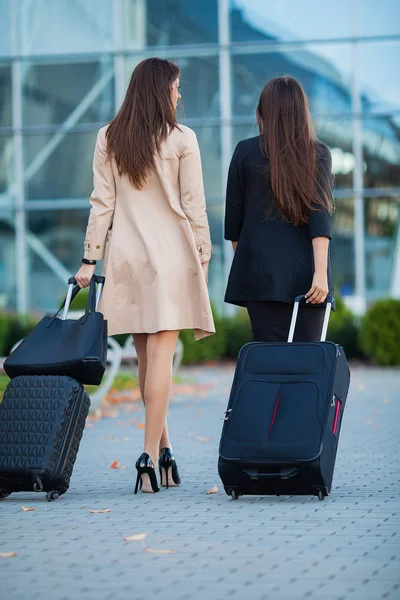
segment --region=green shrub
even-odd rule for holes
[[[132,335],[128,333],[126,334],[117,334],[112,336],[119,344],[121,347],[125,345],[126,340]]]
[[[21,315],[11,312],[0,312],[0,356],[8,356],[14,344],[18,341],[27,336],[27,335],[36,325],[41,318],[31,315]]]
[[[361,346],[366,355],[370,357],[380,365],[385,366],[396,366],[400,365],[400,300],[390,299],[384,299],[376,302],[367,312],[362,322],[360,336]]]
[[[212,309],[215,323],[216,333],[200,340],[195,342],[192,330],[181,330],[180,337],[184,346],[183,359],[183,364],[191,364],[207,360],[218,359],[224,355],[226,339],[226,335],[224,325],[223,318],[219,316],[213,304],[212,305]]]
[[[359,342],[359,329],[357,321],[352,312],[348,309],[343,301],[340,297],[336,297],[336,310],[331,312],[329,325],[327,335],[327,339],[343,346],[347,358],[353,358],[360,357],[362,354]]]
[[[250,321],[246,308],[240,308],[233,317],[227,317],[224,319],[223,326],[225,330],[226,338],[225,356],[231,358],[237,358],[240,348],[245,344],[252,341],[253,338]]]

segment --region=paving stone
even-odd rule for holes
[[[183,482],[180,488],[162,491],[154,496],[132,495],[135,476],[134,462],[141,450],[143,432],[134,426],[118,424],[132,419],[143,420],[143,412],[128,413],[121,406],[119,418],[105,418],[86,429],[69,492],[53,504],[33,493],[14,494],[0,503],[0,552],[16,551],[17,558],[0,559],[1,596],[9,600],[26,600],[57,595],[58,600],[148,600],[149,595],[162,595],[164,600],[220,600],[249,597],[253,600],[297,600],[322,598],[329,600],[400,600],[400,480],[398,468],[400,440],[398,435],[400,372],[396,370],[352,368],[352,383],[343,424],[332,493],[324,502],[308,497],[245,497],[235,502],[225,494],[217,473],[218,442],[222,426],[222,416],[233,374],[231,366],[184,369],[182,376],[211,386],[207,396],[176,396],[171,403],[169,421]],[[146,542],[125,542],[122,537],[147,531]],[[107,514],[91,514],[83,507],[113,509]],[[112,470],[108,466],[117,459],[126,469]],[[175,551],[170,554],[151,554],[146,549]],[[217,495],[205,494],[216,483],[220,489]],[[25,513],[21,510],[22,504],[34,507],[36,511]],[[196,440],[196,436],[211,438],[207,443]]]

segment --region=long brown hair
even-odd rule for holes
[[[295,225],[307,223],[310,211],[325,208],[331,213],[333,209],[333,201],[329,183],[323,169],[318,169],[318,162],[322,158],[321,149],[314,132],[306,94],[299,82],[293,76],[280,76],[269,81],[262,91],[257,109],[257,119],[260,131],[260,147],[262,154],[270,161],[266,171],[271,184],[277,209],[285,220]]]
[[[180,69],[176,64],[168,60],[160,58],[152,58],[144,60],[137,65],[132,74],[125,98],[118,113],[109,126],[107,132],[107,148],[109,155],[113,154],[120,174],[127,173],[132,184],[140,190],[146,182],[147,176],[154,165],[154,152],[160,152],[162,142],[167,138],[169,131],[177,126],[176,110],[171,98],[171,87],[173,83],[180,75]]]

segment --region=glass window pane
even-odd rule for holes
[[[363,120],[362,126],[364,161],[364,188],[391,187],[399,187],[400,179],[400,127],[392,117],[384,117],[370,117]]]
[[[147,46],[179,45],[184,44],[217,43],[218,39],[218,0],[212,0],[170,0],[161,1],[157,0],[147,0],[146,9]],[[133,3],[132,11],[137,11],[136,3]]]
[[[203,127],[193,127],[196,134],[200,149],[201,154],[204,183],[206,198],[212,201],[215,196],[221,197],[221,157],[220,134],[220,127],[205,126]]]
[[[104,62],[86,62],[62,64],[24,64],[24,69],[26,73],[23,91],[23,121],[25,126],[49,125],[63,123],[75,111],[79,111],[75,122],[97,122],[104,123],[112,118],[114,110],[113,65],[111,57]]]
[[[59,274],[63,269],[72,276],[78,270],[83,250],[84,236],[88,218],[89,204],[87,210],[68,210],[33,211],[27,213],[27,230],[40,241],[44,248],[40,256],[29,247],[29,292],[30,308],[34,310],[54,311],[58,308],[67,289],[67,278],[65,281],[51,269],[46,259],[47,252],[58,260],[60,264]]]
[[[11,56],[11,25],[10,4],[10,0],[0,0],[0,56]]]
[[[339,292],[341,296],[353,295],[355,291],[355,273],[354,250],[354,201],[352,197],[336,199],[336,209],[332,216],[333,236],[331,244],[331,253],[333,268],[333,272],[335,289]]]
[[[335,48],[336,58],[328,58],[323,55],[324,47],[315,45],[307,47],[307,50],[279,50],[261,53],[236,54],[232,55],[232,77],[233,81],[232,100],[233,115],[254,115],[261,91],[269,79],[287,73],[297,78],[305,89],[309,99],[310,109],[313,115],[332,114],[345,114],[351,112],[350,71],[350,45],[338,44]]]
[[[364,111],[375,112],[385,112],[400,111],[400,81],[397,75],[400,59],[400,42],[382,42],[373,43],[362,43],[359,47],[359,73],[362,95],[362,103]]]
[[[351,117],[343,117],[339,118],[317,118],[313,119],[316,134],[319,139],[329,146],[332,157],[332,171],[334,178],[334,188],[352,188],[353,184],[353,174],[355,162],[352,145],[353,141],[353,123]]]
[[[12,122],[11,89],[11,69],[10,65],[5,65],[0,64],[0,127],[5,126],[10,126]]]
[[[365,198],[364,202],[365,208],[365,256],[367,297],[372,300],[382,296],[387,296],[390,292],[392,281],[394,256],[396,245],[396,240],[400,238],[400,193],[397,197],[375,198]]]
[[[400,34],[400,3],[396,0],[379,0],[379,3],[375,0],[359,0],[358,24],[356,25],[359,36],[383,36],[396,35]]]
[[[0,135],[0,207],[11,206],[12,203],[11,192],[13,181],[14,170],[13,153],[13,137],[5,135]]]
[[[302,0],[300,8],[298,0],[268,0],[268,2],[261,0],[231,0],[230,19],[230,25],[232,41],[268,41],[279,40],[290,41],[341,38],[351,37],[352,31],[352,22],[351,3],[347,0],[337,0],[329,4],[329,13],[325,3],[318,0]]]
[[[180,81],[184,115],[188,118],[214,118],[219,116],[220,112],[220,105],[218,92],[219,88],[218,58],[214,57],[196,58],[191,57],[183,59],[175,60],[181,69],[181,74]]]
[[[51,2],[47,0],[21,0],[18,4],[19,10],[19,26],[20,48],[21,54],[33,56],[42,55],[94,52],[100,52],[113,49],[113,0],[85,0],[85,2],[73,2],[69,0],[59,0]]]
[[[0,310],[5,309],[16,309],[16,274],[17,272],[15,250],[15,237],[14,218],[10,211],[8,214],[0,205]]]
[[[53,135],[24,135],[24,150],[25,170],[30,170],[34,160],[37,166],[26,184],[26,200],[45,200],[89,198],[92,191],[93,181],[92,163],[97,131],[93,131],[86,133],[67,133],[53,150],[51,146]]]

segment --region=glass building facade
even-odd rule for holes
[[[53,311],[65,289],[67,278],[79,268],[92,188],[92,161],[96,132],[119,110],[132,69],[141,59],[156,55],[172,59],[180,65],[184,109],[180,119],[196,131],[201,149],[213,251],[210,267],[210,294],[222,309],[225,284],[232,257],[231,246],[222,239],[226,172],[237,141],[257,134],[255,110],[262,87],[269,78],[288,73],[300,79],[308,94],[317,135],[331,148],[335,178],[334,239],[332,243],[336,288],[361,313],[368,302],[387,295],[400,297],[400,82],[397,71],[400,57],[400,4],[395,0],[337,0],[327,3],[314,0],[177,0],[0,0],[0,308]]]

